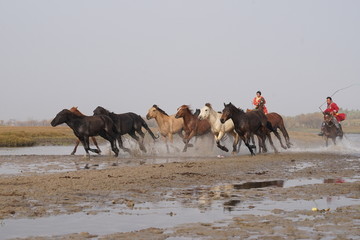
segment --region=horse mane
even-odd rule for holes
[[[69,109],[69,111],[79,116],[86,116],[78,110],[78,107],[73,107]]]
[[[207,103],[204,105],[212,109],[212,105],[209,103]]]
[[[228,105],[230,107],[242,113],[245,113],[243,109],[239,108],[238,108],[230,102]]]
[[[152,106],[156,109],[161,113],[167,116],[169,116],[165,111],[160,108],[155,104]]]
[[[187,108],[191,114],[193,114],[193,110],[191,109],[189,105],[182,105],[181,108]]]

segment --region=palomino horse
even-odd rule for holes
[[[224,102],[224,107],[220,121],[224,124],[228,119],[232,119],[234,123],[235,130],[248,148],[251,154],[251,155],[255,155],[253,149],[255,146],[250,144],[251,135],[254,134],[258,136],[259,140],[262,144],[264,151],[266,151],[265,140],[267,135],[269,139],[270,143],[276,153],[277,151],[273,143],[269,132],[265,130],[267,128],[273,130],[271,126],[268,122],[266,117],[264,113],[259,111],[251,111],[246,113],[242,110],[235,107],[232,103],[226,104]]]
[[[78,107],[73,107],[69,109],[69,110],[79,116],[87,116],[85,115],[78,110]],[[92,140],[98,151],[98,155],[99,153],[100,155],[101,151],[99,147],[95,137],[91,137]],[[76,142],[75,146],[71,154],[72,155],[74,155],[76,153],[78,145],[79,145],[80,141],[81,140],[77,139]]]
[[[88,156],[90,151],[95,153],[99,153],[97,149],[91,149],[89,143],[89,137],[95,136],[99,135],[109,141],[112,149],[116,156],[118,156],[119,150],[116,145],[116,134],[114,131],[113,121],[109,117],[105,116],[79,116],[67,109],[64,109],[57,114],[55,118],[51,121],[51,125],[54,127],[60,124],[65,123],[72,129],[75,135],[82,143]]]
[[[105,109],[105,108],[99,106],[93,111],[95,115],[104,115],[110,117],[114,123],[114,126],[116,130],[118,143],[120,148],[127,152],[131,153],[130,149],[124,147],[122,140],[121,135],[128,134],[139,143],[140,148],[143,152],[147,152],[143,142],[145,134],[142,131],[142,126],[146,129],[154,140],[158,139],[152,132],[143,118],[139,115],[131,112],[120,114],[116,114]],[[135,132],[140,135],[141,139],[135,134]]]
[[[167,151],[169,153],[168,139],[172,144],[173,142],[173,134],[177,134],[183,139],[184,137],[182,133],[184,122],[182,118],[175,118],[175,114],[170,116],[156,105],[153,105],[148,111],[146,118],[149,120],[153,118],[155,119],[159,128],[160,134],[164,137],[166,145]]]
[[[211,130],[214,135],[217,146],[217,147],[226,152],[230,151],[226,148],[227,147],[221,145],[220,142],[223,137],[227,133],[231,134],[234,138],[233,146],[233,150],[232,153],[234,154],[237,150],[237,146],[239,142],[239,136],[234,129],[234,124],[232,120],[231,119],[227,120],[223,125],[220,121],[221,113],[216,112],[212,107],[210,103],[206,103],[204,107],[200,110],[200,113],[198,117],[201,120],[208,120],[211,126]]]
[[[192,113],[192,112],[187,105],[182,105],[182,106],[178,108],[175,118],[183,118],[184,122],[184,129],[185,133],[184,140],[185,145],[183,151],[184,152],[186,152],[188,145],[189,147],[189,142],[192,137],[197,136],[203,135],[209,132],[210,130],[210,123],[206,120],[199,120],[197,116]]]
[[[336,137],[338,137],[339,136],[341,140],[343,136],[341,128],[341,124],[340,127],[341,134],[340,135],[333,121],[333,116],[329,113],[325,113],[324,111],[324,122],[322,127],[322,131],[324,134],[325,141],[325,145],[328,146],[328,141],[329,137],[333,142],[335,146],[336,144]]]

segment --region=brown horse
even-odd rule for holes
[[[73,107],[69,109],[69,110],[78,116],[87,116],[85,115],[78,110],[78,107]],[[99,153],[100,155],[101,151],[99,147],[95,137],[91,137],[92,140],[98,151],[98,155]],[[72,155],[74,155],[76,153],[78,145],[79,145],[80,141],[81,140],[77,139],[75,145],[75,146],[71,154]]]
[[[175,113],[175,118],[183,118],[184,124],[184,129],[185,133],[184,140],[185,145],[183,151],[184,152],[186,152],[188,145],[189,147],[189,142],[192,137],[197,136],[203,135],[210,132],[211,127],[209,122],[206,120],[199,120],[197,115],[194,115],[190,109],[188,105],[182,105],[182,106],[178,108],[176,115]]]
[[[246,113],[242,110],[237,108],[231,103],[227,104],[224,104],[224,108],[222,112],[222,115],[220,119],[221,123],[225,123],[228,119],[232,119],[234,123],[235,130],[248,148],[251,154],[251,155],[255,155],[253,148],[255,148],[255,145],[250,145],[250,139],[253,134],[257,135],[259,139],[259,143],[265,152],[267,151],[265,143],[266,137],[267,136],[275,152],[277,151],[273,144],[270,134],[266,129],[273,131],[271,124],[267,120],[265,114],[261,111],[251,111]]]
[[[285,149],[290,148],[291,146],[289,135],[285,127],[285,125],[283,119],[279,114],[275,112],[272,112],[265,115],[272,126],[274,130],[273,132],[274,134],[278,139],[282,148]],[[251,110],[253,109],[247,109],[247,112],[252,111],[263,111],[263,106],[264,105],[260,104],[257,109]],[[284,137],[286,144],[286,146],[284,145],[278,132],[277,133],[277,129],[280,129]]]
[[[341,128],[341,125],[339,126],[340,128],[339,132],[333,121],[333,117],[331,114],[327,113],[324,112],[324,121],[322,127],[322,131],[324,134],[325,141],[325,145],[328,146],[328,142],[329,138],[333,141],[334,145],[336,145],[336,137],[338,137],[339,136],[341,140],[343,136]]]
[[[184,137],[182,133],[183,128],[184,126],[184,122],[182,118],[175,118],[175,114],[170,116],[156,105],[153,105],[148,111],[146,118],[149,120],[153,118],[155,119],[159,128],[160,133],[164,138],[166,145],[168,154],[169,152],[168,139],[172,144],[173,142],[173,134],[177,134],[183,139]]]

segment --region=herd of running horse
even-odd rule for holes
[[[239,108],[235,107],[232,103],[224,104],[224,109],[220,112],[215,111],[208,102],[203,108],[193,113],[187,104],[179,107],[175,115],[169,115],[155,104],[148,111],[146,117],[148,120],[155,119],[159,129],[159,133],[164,137],[168,153],[169,151],[168,142],[173,143],[173,135],[178,134],[182,139],[185,145],[183,151],[184,153],[189,146],[193,146],[189,142],[193,137],[203,135],[211,132],[214,136],[217,147],[224,151],[228,152],[227,146],[221,145],[221,141],[227,134],[233,136],[233,153],[237,153],[240,140],[242,140],[252,155],[255,155],[254,149],[256,148],[254,141],[254,135],[258,138],[259,153],[263,152],[267,152],[265,141],[268,139],[274,151],[278,152],[273,143],[270,133],[274,133],[279,140],[281,147],[285,149],[291,146],[289,136],[284,124],[283,118],[277,113],[269,113],[265,115],[261,106],[256,110],[247,110],[246,112]],[[93,112],[94,116],[87,116],[83,114],[75,107],[74,108],[61,110],[51,122],[52,127],[65,123],[72,129],[78,140],[72,154],[76,152],[77,146],[81,141],[88,156],[89,151],[100,154],[101,151],[94,136],[100,136],[109,141],[113,152],[118,156],[119,152],[117,145],[125,152],[131,153],[130,149],[123,146],[122,135],[127,134],[137,141],[141,150],[146,153],[146,149],[143,142],[145,135],[141,128],[146,129],[155,141],[159,136],[155,136],[143,118],[138,114],[131,112],[118,114],[111,112],[104,108],[99,106]],[[89,139],[91,137],[97,149],[90,148]],[[279,134],[278,129],[282,132],[285,140],[285,144],[283,143]]]

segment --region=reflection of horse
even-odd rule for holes
[[[124,147],[122,140],[121,135],[128,134],[139,143],[140,149],[146,153],[146,149],[143,143],[145,134],[142,132],[141,128],[144,127],[149,133],[154,140],[157,139],[148,126],[142,117],[136,114],[131,112],[120,114],[116,114],[105,109],[105,108],[99,106],[93,111],[95,115],[104,115],[110,117],[114,123],[114,126],[116,130],[118,143],[119,143],[119,147],[125,151],[131,153],[130,149]],[[134,133],[137,132],[141,137],[141,139]]]
[[[210,125],[208,121],[206,120],[199,120],[197,116],[198,115],[194,115],[187,105],[182,105],[182,106],[178,108],[176,115],[175,113],[175,118],[183,118],[184,122],[184,129],[185,133],[184,140],[185,145],[183,151],[184,152],[186,152],[188,145],[189,147],[189,142],[192,137],[197,136],[203,135],[209,132],[210,130]]]
[[[169,152],[168,139],[172,144],[173,142],[173,134],[178,134],[183,140],[182,128],[183,130],[183,119],[181,118],[175,118],[175,114],[170,116],[156,105],[153,105],[148,111],[146,118],[149,120],[153,118],[155,119],[158,125],[160,133],[164,137],[167,149],[168,154]]]
[[[69,109],[69,110],[79,116],[87,116],[85,115],[78,110],[78,107],[73,107]],[[92,140],[98,151],[98,155],[99,153],[100,155],[101,151],[99,147],[95,137],[91,137]],[[76,153],[78,145],[79,145],[80,141],[81,140],[77,139],[75,146],[71,154],[72,155],[74,155]]]
[[[333,117],[330,113],[324,112],[324,122],[322,128],[322,132],[324,133],[325,143],[327,147],[328,145],[328,141],[329,137],[333,142],[335,146],[336,144],[336,137],[339,136],[341,140],[343,135],[342,133],[341,126],[339,123],[340,130],[339,130],[341,134],[339,134],[338,130],[333,121]]]
[[[251,135],[253,134],[257,135],[265,152],[267,151],[265,143],[266,135],[269,139],[270,143],[276,153],[277,151],[273,143],[269,131],[264,130],[267,128],[273,130],[264,113],[260,111],[251,111],[246,113],[242,110],[237,108],[231,103],[227,104],[224,104],[224,108],[222,112],[222,115],[220,119],[221,123],[225,123],[225,120],[232,119],[234,123],[235,130],[248,148],[251,154],[251,155],[255,155],[253,149],[255,146],[250,144]]]
[[[270,123],[271,123],[272,127],[274,130],[273,132],[278,139],[282,148],[286,149],[291,147],[290,139],[287,131],[282,117],[278,113],[272,112],[265,115]],[[286,146],[284,145],[278,132],[277,133],[277,129],[280,129],[284,137],[286,144]],[[247,109],[247,112],[252,111],[263,111],[263,104],[260,104],[256,110],[253,110]]]
[[[216,112],[212,107],[210,103],[206,103],[204,107],[200,110],[200,113],[198,117],[200,120],[204,120],[202,119],[208,120],[211,126],[211,130],[214,135],[217,146],[222,150],[228,152],[228,149],[220,144],[221,139],[224,137],[225,133],[229,133],[230,134],[234,137],[233,148],[233,152],[234,154],[237,150],[237,146],[239,142],[239,137],[237,133],[235,132],[234,128],[234,124],[232,120],[231,119],[227,120],[223,125],[220,121],[221,113]]]
[[[60,124],[65,123],[72,129],[75,135],[82,143],[88,156],[90,151],[96,153],[100,152],[96,149],[91,149],[89,145],[89,137],[95,136],[99,135],[109,141],[111,145],[111,147],[115,154],[115,156],[118,156],[119,150],[116,145],[116,134],[113,128],[113,121],[109,117],[105,116],[79,116],[69,110],[65,109],[57,114],[55,118],[51,121],[51,125],[54,127]]]

